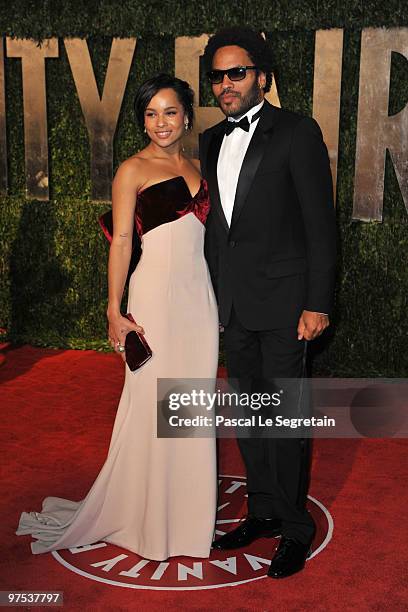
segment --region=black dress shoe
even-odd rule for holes
[[[311,550],[310,543],[306,544],[303,543],[294,538],[282,536],[277,550],[272,560],[268,572],[268,576],[275,578],[283,578],[296,573],[303,569],[306,560]]]
[[[250,544],[257,539],[263,537],[275,537],[281,534],[281,521],[277,519],[268,519],[258,518],[249,514],[248,517],[234,530],[222,536],[213,542],[212,547],[218,550],[234,549],[246,546]]]

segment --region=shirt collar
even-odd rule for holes
[[[243,115],[236,119],[232,117],[228,117],[228,121],[239,121],[245,117],[247,117],[250,124],[252,118],[262,107],[264,103],[263,99],[260,103],[250,109]]]

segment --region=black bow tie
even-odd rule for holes
[[[225,127],[225,132],[226,136],[230,135],[237,126],[247,132],[249,131],[250,125],[252,123],[258,119],[261,113],[263,107],[255,113],[251,119],[251,122],[249,122],[247,116],[243,117],[240,121],[227,121]]]
[[[227,136],[231,134],[235,128],[240,128],[248,133],[250,125],[247,116],[243,117],[240,121],[227,121],[225,128],[225,133]]]

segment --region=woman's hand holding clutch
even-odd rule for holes
[[[108,317],[109,325],[108,333],[109,341],[113,349],[122,357],[123,361],[126,361],[125,350],[125,339],[127,334],[132,331],[144,334],[143,328],[134,321],[129,320],[127,317],[123,316],[120,314]]]

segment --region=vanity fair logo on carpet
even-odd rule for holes
[[[266,577],[269,565],[279,540],[262,538],[245,548],[229,551],[212,551],[209,559],[196,559],[189,557],[175,557],[163,562],[148,560],[117,546],[102,542],[80,547],[52,552],[53,557],[68,569],[92,580],[126,588],[158,590],[192,590],[209,589],[242,584]],[[229,476],[220,476],[219,485],[220,490],[216,529],[217,537],[236,527],[245,515],[246,509],[246,479],[241,476]],[[332,536],[333,530],[333,522],[330,512],[317,500],[309,495],[308,508],[317,524],[317,531],[308,563],[326,547]]]

